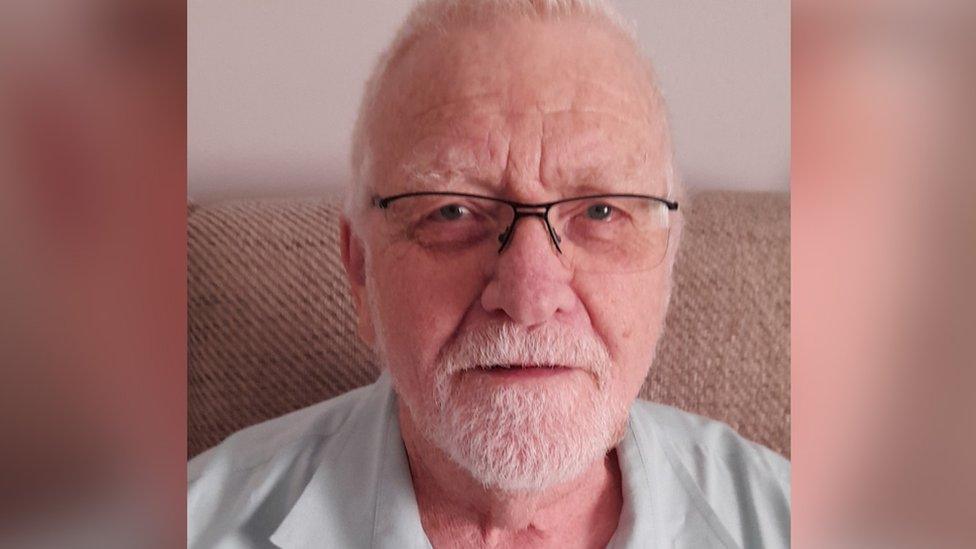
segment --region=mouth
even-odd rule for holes
[[[555,364],[498,364],[494,365],[480,365],[472,371],[494,378],[515,379],[544,378],[556,376],[571,372],[573,368],[566,366]]]

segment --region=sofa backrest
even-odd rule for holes
[[[190,458],[238,429],[332,397],[373,381],[379,373],[372,353],[356,337],[354,315],[338,251],[338,201],[328,199],[295,199],[271,201],[251,201],[188,207],[188,452]],[[694,195],[681,207],[688,221],[675,268],[675,285],[665,333],[640,396],[725,421],[747,437],[789,456],[790,436],[790,373],[789,194],[713,191]]]

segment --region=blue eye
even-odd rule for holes
[[[605,220],[609,218],[613,211],[612,207],[606,204],[596,204],[588,207],[586,211],[587,217],[594,220]]]
[[[459,219],[467,213],[469,213],[467,208],[457,204],[451,204],[439,208],[438,212],[440,217],[445,220],[451,221]]]

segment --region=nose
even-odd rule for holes
[[[481,298],[482,307],[489,313],[506,315],[511,321],[526,327],[540,325],[562,314],[571,313],[577,305],[578,299],[570,284],[572,273],[563,263],[554,247],[543,220],[536,218],[527,218],[520,222],[504,250],[497,258],[494,272],[484,289]]]

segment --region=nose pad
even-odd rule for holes
[[[572,259],[564,253],[559,244],[563,240],[545,222],[541,215],[531,215],[541,219],[537,220],[527,220],[528,225],[518,228],[514,222],[507,231],[498,236],[501,245],[496,256],[497,260],[493,263],[492,272],[502,269],[520,271],[525,265],[550,265],[542,269],[546,271],[553,268],[560,272],[573,271]]]
[[[510,229],[499,240],[504,242],[505,252],[497,256],[490,273],[486,273],[488,281],[482,292],[481,301],[482,308],[490,314],[503,314],[513,322],[529,327],[545,323],[558,314],[570,314],[575,310],[577,298],[569,283],[572,279],[571,269],[561,254],[545,248],[553,245],[552,235],[543,219],[539,219],[543,226],[536,228],[534,222],[522,228],[520,240],[515,240],[514,229]]]
[[[503,252],[512,240],[514,236],[515,229],[520,219],[524,217],[539,217],[545,227],[550,240],[556,249],[557,253],[561,254],[562,250],[560,245],[562,240],[549,221],[545,212],[517,212],[511,223],[506,229],[498,238],[500,245],[498,252],[500,254]]]

